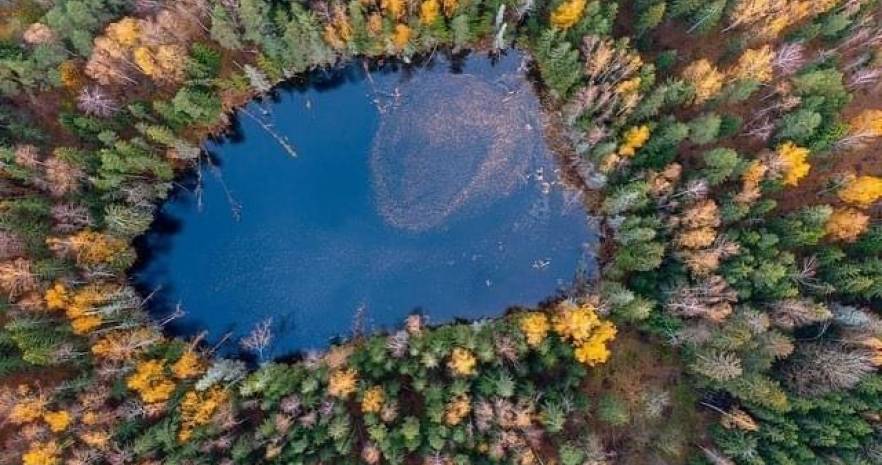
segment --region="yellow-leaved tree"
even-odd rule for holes
[[[329,375],[328,394],[334,397],[345,399],[355,392],[357,388],[358,375],[356,370],[349,368],[335,370]]]
[[[420,6],[420,23],[423,25],[430,25],[435,23],[439,16],[440,12],[440,5],[438,0],[424,0]]]
[[[162,360],[152,359],[139,362],[134,373],[127,378],[127,387],[132,390],[138,393],[142,401],[149,404],[167,401],[175,389],[175,383],[165,375],[165,365]]]
[[[618,151],[619,155],[625,157],[631,157],[635,155],[637,150],[643,146],[649,139],[651,133],[650,129],[646,124],[628,129],[624,134],[622,143]]]
[[[351,23],[348,15],[345,9],[342,5],[335,5],[330,23],[325,25],[323,37],[326,42],[333,48],[337,50],[341,50],[345,48],[351,39],[353,33]]]
[[[700,104],[708,100],[717,94],[722,89],[724,76],[711,62],[706,59],[699,59],[690,64],[683,70],[682,75],[683,79],[688,83],[692,84],[695,93],[693,103]]]
[[[74,256],[80,265],[87,266],[110,264],[123,254],[129,251],[129,246],[124,240],[99,232],[85,230],[65,238],[47,238],[47,243],[52,250],[63,255]]]
[[[386,14],[386,16],[394,20],[397,20],[401,18],[405,11],[405,0],[381,0],[381,7]]]
[[[882,137],[882,110],[874,109],[864,111],[850,121],[849,126],[849,133],[851,137],[866,138],[871,138]]]
[[[106,29],[105,35],[112,40],[125,47],[132,47],[140,41],[141,29],[137,19],[130,17],[125,17],[117,22],[109,24]]]
[[[448,362],[448,367],[454,375],[464,377],[474,375],[476,371],[477,360],[474,355],[470,350],[456,346],[452,351],[450,359]]]
[[[61,449],[54,440],[47,442],[36,442],[31,444],[29,450],[22,455],[22,465],[57,465],[61,463]]]
[[[552,25],[558,28],[566,30],[577,24],[582,18],[586,5],[586,0],[566,0],[557,7],[551,14],[550,18]]]
[[[791,186],[797,186],[800,180],[809,173],[811,166],[808,162],[809,150],[798,146],[791,142],[787,142],[778,146],[776,153],[778,162],[781,166],[782,181],[784,185]]]
[[[839,190],[838,195],[841,200],[845,202],[861,208],[867,208],[882,197],[882,178],[871,176],[861,176],[852,180],[843,188]]]
[[[227,392],[222,388],[215,386],[203,392],[189,391],[185,394],[180,406],[181,414],[181,428],[178,434],[179,441],[184,442],[188,441],[192,435],[193,430],[198,427],[209,423],[212,417],[218,410],[221,406],[227,402],[228,396]]]
[[[853,242],[863,233],[868,229],[870,217],[862,212],[854,208],[838,208],[829,217],[825,225],[825,231],[830,238],[847,242]]]
[[[381,386],[373,386],[364,391],[361,403],[361,409],[363,413],[378,413],[382,410],[385,400],[385,392]]]
[[[527,343],[530,347],[535,347],[541,344],[546,338],[550,328],[549,321],[547,315],[543,312],[535,311],[537,312],[529,312],[525,314],[520,318],[519,327],[526,337]]]
[[[406,47],[410,40],[412,33],[412,31],[410,27],[404,24],[396,24],[392,39],[392,43],[396,51],[401,51]]]
[[[765,45],[759,48],[746,50],[741,56],[734,68],[730,71],[730,75],[737,79],[743,79],[754,80],[763,83],[770,82],[773,78],[773,62],[776,54],[770,45]]]

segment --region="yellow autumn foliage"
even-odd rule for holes
[[[692,84],[695,92],[694,99],[694,103],[700,104],[708,100],[720,92],[724,82],[724,76],[711,62],[706,59],[699,59],[687,66],[682,73],[682,78],[687,82]]]
[[[47,238],[47,244],[50,248],[59,252],[74,255],[78,264],[89,266],[108,264],[114,261],[117,257],[128,249],[128,245],[125,241],[103,233],[85,230],[66,238]]]
[[[519,323],[519,327],[524,334],[528,345],[532,347],[540,345],[546,338],[550,327],[547,315],[543,312],[528,312],[521,317]]]
[[[369,15],[367,23],[367,29],[369,33],[372,37],[378,36],[382,32],[383,26],[383,18],[380,13],[374,12]]]
[[[202,373],[205,369],[205,365],[197,353],[191,350],[187,350],[171,367],[172,372],[175,377],[179,379],[185,379],[192,378]]]
[[[62,84],[66,89],[73,90],[79,90],[85,83],[82,73],[80,68],[74,60],[66,60],[60,64],[58,68],[59,78]]]
[[[716,231],[713,227],[707,226],[690,229],[682,231],[676,236],[675,242],[680,248],[691,249],[698,249],[708,247],[715,241],[717,236]]]
[[[586,6],[586,0],[566,0],[561,4],[551,13],[550,20],[555,27],[566,30],[577,24],[581,19]]]
[[[649,127],[646,125],[631,127],[623,134],[623,141],[618,151],[618,155],[625,157],[631,157],[635,155],[637,150],[641,148],[649,140],[651,132]]]
[[[345,399],[357,390],[357,371],[353,369],[349,368],[347,369],[339,369],[332,372],[329,377],[328,394],[334,397]]]
[[[392,39],[392,43],[396,50],[400,51],[404,49],[409,42],[412,34],[412,31],[410,27],[404,24],[396,24]]]
[[[577,361],[592,367],[607,361],[611,353],[606,344],[613,340],[617,333],[617,329],[612,322],[604,321],[598,324],[594,332],[585,340],[575,348],[574,355]]]
[[[46,405],[46,400],[41,396],[27,396],[15,404],[10,411],[7,420],[13,424],[22,424],[29,423],[41,417],[44,413]]]
[[[442,0],[442,5],[445,16],[452,17],[459,5],[459,0]]]
[[[95,431],[85,431],[80,433],[78,437],[84,443],[91,447],[101,450],[103,450],[107,448],[110,441],[110,435],[107,431],[97,430]]]
[[[868,229],[870,220],[869,216],[858,210],[853,208],[837,208],[830,216],[825,225],[825,231],[830,238],[847,242],[853,242],[864,232]]]
[[[770,45],[765,45],[759,48],[746,50],[741,56],[735,66],[730,73],[734,77],[738,79],[745,79],[754,80],[763,83],[770,82],[773,78],[773,64],[775,57],[775,53]]]
[[[590,337],[592,330],[598,325],[600,321],[593,306],[588,305],[578,306],[568,301],[563,301],[557,308],[552,319],[552,323],[554,330],[561,338],[569,340],[575,343],[579,343],[586,340]]]
[[[430,25],[436,22],[440,13],[440,5],[438,0],[424,0],[420,6],[420,23],[423,25]]]
[[[154,359],[140,362],[137,366],[135,372],[127,378],[127,384],[128,388],[138,393],[142,401],[149,404],[154,403],[163,402],[169,399],[175,388],[175,383],[165,375],[165,366],[163,361]]]
[[[742,174],[741,178],[742,182],[742,186],[741,190],[735,197],[736,202],[744,204],[748,204],[753,202],[760,198],[761,194],[760,188],[760,184],[768,171],[768,166],[759,160],[753,160],[747,167]]]
[[[400,19],[404,13],[406,4],[404,0],[381,0],[380,5],[383,10],[390,19],[396,20]]]
[[[787,142],[779,145],[776,151],[779,163],[782,165],[782,181],[784,185],[791,186],[797,186],[800,180],[806,176],[809,172],[811,167],[807,160],[810,153],[808,149],[800,147],[791,142]]]
[[[341,50],[345,48],[351,39],[353,34],[351,23],[345,9],[342,5],[336,5],[330,23],[325,25],[323,37],[327,44],[337,50]]]
[[[385,392],[381,386],[373,386],[365,391],[361,403],[361,409],[363,413],[377,413],[382,410],[385,400]]]
[[[460,424],[465,417],[471,412],[471,405],[470,396],[463,394],[453,398],[452,400],[447,403],[445,410],[445,421],[448,425],[453,426]]]
[[[61,462],[60,453],[61,451],[58,445],[53,441],[47,442],[36,442],[30,445],[29,450],[22,455],[22,465],[59,465]]]
[[[634,93],[638,91],[643,80],[638,76],[630,79],[625,80],[619,83],[616,87],[616,92],[620,94],[630,94]]]
[[[85,315],[80,317],[76,318],[71,321],[71,326],[74,334],[81,335],[85,335],[101,325],[103,321],[101,317],[97,315]]]
[[[882,137],[882,110],[873,109],[864,111],[850,121],[850,134],[862,137]]]
[[[119,21],[108,25],[106,29],[105,35],[120,45],[127,47],[132,47],[138,42],[141,32],[137,19],[130,17],[125,17]]]
[[[448,367],[455,376],[470,376],[476,373],[476,369],[477,361],[472,352],[467,349],[459,347],[455,347],[452,352],[450,359],[448,362]]]
[[[882,178],[870,176],[860,176],[851,181],[842,189],[838,193],[839,198],[843,201],[861,208],[867,208],[882,197]]]
[[[226,391],[219,387],[215,386],[204,392],[189,391],[185,394],[180,406],[181,416],[181,428],[178,434],[178,440],[182,442],[188,441],[192,435],[193,430],[198,427],[207,424],[215,413],[228,399],[228,395]]]
[[[51,431],[58,433],[64,431],[70,425],[71,419],[70,414],[62,409],[58,411],[48,411],[43,414],[43,419],[49,427]]]
[[[66,287],[60,283],[56,283],[44,293],[44,300],[47,307],[51,310],[63,310],[68,304],[68,296]]]

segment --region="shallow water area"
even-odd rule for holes
[[[409,313],[421,311],[434,323],[501,315],[509,306],[532,306],[572,286],[577,278],[593,271],[591,253],[595,239],[577,195],[560,184],[552,155],[544,143],[539,103],[525,74],[522,55],[512,51],[496,60],[476,55],[454,63],[438,56],[429,64],[398,69],[387,66],[367,74],[359,63],[332,74],[318,72],[307,86],[281,86],[272,98],[252,103],[238,116],[236,136],[207,144],[212,157],[164,203],[154,228],[141,240],[142,260],[133,274],[141,290],[150,295],[150,310],[159,318],[179,307],[186,313],[169,326],[174,334],[193,335],[207,329],[209,343],[231,334],[221,351],[237,351],[238,341],[258,323],[271,317],[274,338],[269,355],[326,346],[333,337],[351,335],[354,326],[368,331],[397,326]],[[298,155],[293,158],[269,131],[289,142]]]

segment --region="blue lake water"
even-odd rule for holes
[[[333,337],[350,335],[357,314],[366,330],[395,327],[411,312],[421,311],[434,323],[501,315],[509,306],[532,306],[570,287],[578,275],[593,271],[592,253],[595,238],[576,195],[559,184],[553,157],[543,139],[539,104],[524,74],[522,56],[513,52],[495,61],[476,55],[456,63],[437,57],[429,64],[399,69],[387,66],[368,74],[355,64],[340,72],[315,74],[310,83],[278,88],[273,97],[252,103],[237,119],[235,136],[208,144],[212,161],[183,181],[163,207],[154,228],[141,240],[142,261],[134,271],[135,280],[145,293],[155,292],[150,301],[151,310],[160,317],[178,306],[187,313],[170,325],[173,333],[191,335],[207,330],[210,343],[229,333],[224,352],[237,350],[238,340],[259,322],[271,317],[275,336],[271,354],[278,356],[298,350],[324,347]],[[298,154],[293,158],[257,119],[289,142]]]

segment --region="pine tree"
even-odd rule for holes
[[[639,34],[646,34],[659,25],[664,19],[667,8],[667,3],[664,1],[659,1],[645,6],[638,14],[635,25],[635,31]]]
[[[706,2],[691,15],[689,33],[694,32],[705,33],[715,28],[719,23],[723,16],[727,2],[727,0],[713,0]]]
[[[538,39],[535,48],[536,57],[544,83],[550,88],[552,94],[559,99],[564,99],[582,78],[583,74],[578,51],[566,40],[554,30],[546,30]]]
[[[699,354],[690,366],[693,371],[717,382],[722,382],[731,380],[741,376],[743,371],[742,362],[736,354],[718,351],[710,351],[705,353]]]
[[[717,113],[707,113],[692,120],[688,123],[689,127],[689,137],[690,141],[696,144],[703,145],[708,144],[715,141],[719,135],[722,119]]]
[[[210,30],[211,38],[224,48],[230,50],[238,50],[242,48],[242,44],[240,40],[238,31],[229,14],[221,3],[215,4],[211,12],[211,28]]]
[[[737,170],[744,162],[737,152],[728,148],[716,148],[704,153],[703,158],[705,166],[702,173],[711,186],[723,183],[729,179],[735,174]]]
[[[271,25],[269,15],[270,4],[263,0],[239,0],[238,14],[242,24],[243,30],[243,38],[248,41],[262,45],[265,43],[266,36],[271,33]]]

